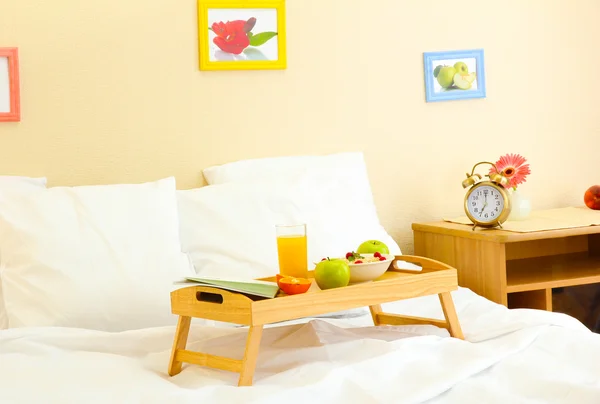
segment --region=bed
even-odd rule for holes
[[[174,177],[146,183],[71,187],[47,187],[45,178],[0,177],[0,403],[278,403],[282,402],[341,403],[598,403],[600,395],[600,338],[572,317],[563,314],[524,309],[510,310],[461,287],[452,294],[466,340],[451,338],[446,330],[431,326],[374,327],[366,308],[271,325],[264,331],[253,387],[236,387],[238,374],[185,364],[182,372],[172,378],[166,373],[177,319],[170,313],[169,294],[176,286],[174,280],[187,274],[258,277],[270,276],[277,264],[273,257],[272,222],[294,220],[308,222],[311,258],[343,251],[363,239],[379,238],[389,244],[392,254],[402,252],[378,221],[361,153],[241,161],[204,170],[209,186],[191,190],[177,190]],[[195,319],[191,327],[187,348],[224,356],[242,357],[246,333],[245,327]],[[414,316],[444,318],[436,295],[385,304],[383,310]],[[356,191],[351,198],[333,198],[349,185]],[[362,219],[347,225],[348,216]]]
[[[600,339],[569,316],[530,310],[510,310],[486,300],[464,288],[453,294],[467,341],[450,338],[445,331],[428,326],[374,328],[368,314],[347,318],[310,319],[274,326],[265,330],[253,386],[249,388],[236,388],[238,375],[194,366],[185,367],[181,374],[170,378],[166,371],[175,327],[158,327],[113,333],[71,328],[27,328],[6,330],[0,333],[0,402],[5,403],[239,403],[303,402],[320,403],[514,403],[527,402],[560,403],[598,403]],[[190,334],[190,346],[217,354],[242,355],[245,335],[243,329],[193,325]],[[423,315],[437,315],[439,303],[434,299],[423,298],[385,306],[385,310]]]

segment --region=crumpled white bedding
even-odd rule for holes
[[[237,387],[238,374],[185,364],[182,373],[170,378],[166,372],[175,327],[156,328],[117,333],[64,328],[25,328],[0,331],[0,403],[278,403],[491,403],[600,403],[600,335],[594,334],[573,318],[562,314],[531,310],[508,310],[461,287],[453,296],[467,341],[450,338],[446,330],[430,326],[373,327],[369,315],[345,319],[304,319],[271,326],[264,332],[253,387]],[[198,349],[218,355],[242,357],[246,328],[220,328],[193,324],[187,349]],[[386,311],[444,318],[436,295],[383,305]]]

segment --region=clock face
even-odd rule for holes
[[[477,221],[485,223],[492,223],[498,220],[505,207],[505,202],[503,197],[497,189],[492,186],[486,185],[482,185],[473,189],[469,195],[467,201],[467,207],[469,212]]]

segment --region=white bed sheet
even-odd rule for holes
[[[237,374],[184,364],[183,372],[173,378],[168,376],[167,369],[174,329],[170,327],[111,333],[65,328],[43,328],[11,329],[0,332],[0,403],[252,403],[470,403],[600,403],[600,335],[593,334],[574,318],[561,314],[530,310],[509,310],[462,288],[452,293],[467,341],[450,338],[445,330],[430,326],[373,327],[369,315],[347,319],[305,319],[271,326],[264,332],[253,387],[237,388]],[[246,337],[245,328],[221,328],[193,325],[190,333],[188,349],[200,349],[218,355],[241,357]],[[436,295],[383,305],[387,311],[443,318]]]

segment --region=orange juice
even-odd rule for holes
[[[281,275],[306,278],[308,275],[307,248],[307,239],[306,235],[283,235],[277,237],[277,243],[279,266]]]

